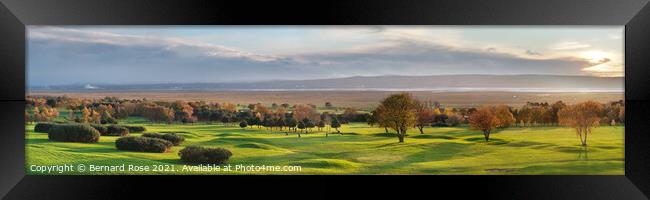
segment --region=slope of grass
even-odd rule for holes
[[[554,127],[510,128],[493,133],[489,142],[485,142],[481,134],[465,127],[441,128],[425,128],[425,134],[419,134],[415,128],[411,130],[404,143],[400,144],[392,133],[385,133],[383,128],[371,127],[364,124],[345,124],[342,129],[343,135],[331,134],[327,138],[323,132],[304,134],[299,138],[293,131],[286,135],[284,131],[261,129],[254,127],[243,129],[234,126],[226,127],[220,124],[169,125],[165,124],[152,124],[138,118],[130,118],[121,122],[146,126],[148,132],[175,132],[186,137],[186,141],[180,146],[173,147],[170,153],[145,153],[120,151],[115,148],[114,142],[118,137],[102,136],[99,143],[93,144],[67,143],[49,141],[46,134],[33,132],[33,125],[26,125],[26,170],[28,174],[42,174],[30,171],[30,165],[54,165],[71,164],[75,166],[80,164],[111,165],[173,165],[176,172],[67,172],[62,174],[614,174],[619,175],[624,174],[624,127],[620,126],[597,127],[589,139],[587,147],[582,147],[573,130],[568,128]],[[229,165],[300,166],[302,171],[269,171],[247,172],[242,171],[214,172],[181,171],[184,165],[179,159],[178,151],[189,145],[199,145],[209,147],[222,147],[233,152]]]

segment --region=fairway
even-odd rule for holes
[[[26,172],[30,175],[44,174],[30,171],[30,165],[94,164],[101,165],[175,165],[176,172],[102,172],[68,173],[77,175],[90,174],[485,174],[514,175],[519,174],[624,175],[624,126],[603,126],[595,128],[586,147],[581,146],[574,129],[561,127],[545,127],[507,128],[493,133],[489,142],[485,142],[481,133],[465,127],[427,127],[424,134],[419,134],[416,128],[410,129],[404,143],[400,143],[393,133],[385,133],[383,128],[371,127],[363,123],[344,124],[341,129],[343,135],[331,134],[326,138],[324,132],[314,131],[299,138],[294,132],[272,131],[265,128],[249,127],[244,129],[233,126],[227,127],[221,124],[153,124],[132,116],[120,123],[146,126],[148,132],[175,132],[185,137],[186,141],[180,146],[175,146],[169,153],[147,153],[120,151],[115,148],[115,141],[118,137],[102,136],[99,142],[94,144],[57,142],[49,141],[46,133],[34,133],[34,124],[26,125]],[[188,145],[228,148],[233,154],[228,163],[232,165],[255,165],[300,166],[302,170],[291,172],[207,172],[179,171],[184,164],[179,160],[178,151]]]

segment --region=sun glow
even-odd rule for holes
[[[610,58],[607,57],[609,56],[606,52],[600,51],[589,51],[582,53],[582,57],[588,60],[593,63],[600,63],[607,62]]]

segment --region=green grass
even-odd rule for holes
[[[144,125],[148,132],[178,132],[187,138],[181,146],[173,147],[170,153],[146,153],[119,151],[115,147],[114,142],[117,137],[102,136],[99,143],[93,144],[67,143],[49,141],[46,134],[33,132],[33,125],[26,125],[26,168],[27,174],[42,174],[30,171],[29,165],[95,164],[100,165],[174,165],[176,170],[180,170],[184,164],[179,160],[178,151],[188,145],[198,145],[210,147],[221,147],[229,149],[233,154],[229,161],[230,165],[302,166],[300,172],[244,172],[240,171],[220,172],[191,172],[187,171],[165,172],[70,172],[62,174],[577,174],[624,175],[624,126],[613,126],[597,127],[589,138],[588,147],[582,147],[573,130],[568,128],[555,127],[509,128],[492,134],[489,142],[485,142],[481,133],[464,127],[444,128],[425,128],[425,134],[419,134],[416,129],[411,129],[404,143],[399,144],[395,135],[384,133],[383,128],[371,127],[364,124],[351,124],[342,126],[343,135],[331,134],[327,138],[323,132],[304,134],[299,138],[292,131],[288,136],[283,132],[255,128],[225,127],[219,124],[172,125],[147,123],[140,118],[130,118],[120,123]]]

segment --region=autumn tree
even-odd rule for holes
[[[499,126],[500,123],[495,113],[492,108],[488,107],[483,107],[474,112],[470,116],[469,121],[471,129],[480,130],[484,133],[485,141],[489,141],[489,137],[492,130]]]
[[[221,105],[221,109],[225,111],[232,112],[236,112],[237,110],[237,106],[235,104],[229,103],[224,103]]]
[[[91,115],[90,110],[86,107],[84,107],[82,111],[82,122],[85,123],[89,123],[90,121],[90,113]]]
[[[320,115],[316,112],[314,108],[308,105],[300,104],[296,105],[292,112],[293,117],[298,121],[302,121],[306,119],[308,119],[314,121],[319,121],[320,119]],[[317,116],[319,120],[314,120],[315,116]]]
[[[271,110],[265,106],[259,103],[257,104],[255,104],[254,109],[255,112],[259,113],[263,116],[268,114],[271,113]]]
[[[512,125],[516,122],[516,120],[511,112],[509,107],[505,105],[499,105],[495,107],[495,114],[499,122],[499,123],[498,127],[503,128],[508,127]]]
[[[416,102],[410,94],[406,93],[399,94],[394,94],[386,98],[382,101],[377,109],[379,116],[379,123],[396,131],[400,143],[404,143],[404,138],[409,127],[413,127],[417,120],[416,113]]]
[[[565,103],[561,101],[556,101],[558,102],[553,103],[550,110],[552,119],[551,120],[553,124],[557,125],[558,122],[559,124],[558,113],[561,109],[562,109],[566,107],[566,105]]]
[[[416,101],[416,109],[417,117],[416,126],[419,130],[422,135],[423,133],[423,129],[424,127],[429,125],[434,122],[435,117],[433,109],[422,103]]]
[[[586,101],[575,105],[567,106],[558,112],[558,117],[560,124],[566,126],[575,128],[576,134],[580,139],[583,146],[586,146],[587,140],[587,136],[592,133],[592,128],[599,126],[600,118],[599,112],[600,114],[603,109],[602,105],[594,101]]]
[[[94,110],[91,110],[90,115],[90,122],[93,123],[97,123],[97,124],[101,123],[101,114],[98,112]]]

